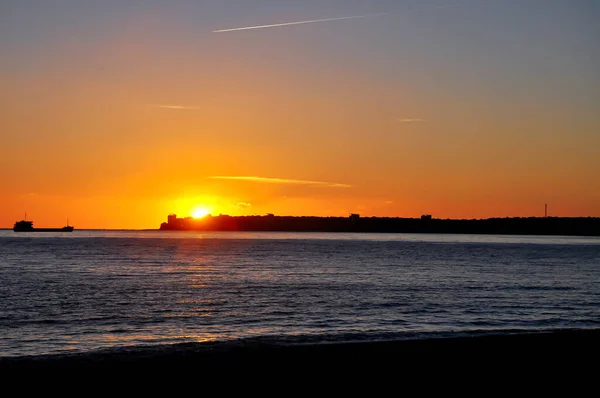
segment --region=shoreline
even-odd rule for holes
[[[351,342],[284,345],[263,343],[250,343],[232,346],[203,343],[184,343],[165,348],[144,347],[76,354],[62,354],[34,357],[16,357],[0,358],[0,372],[92,371],[96,372],[132,369],[139,371],[179,371],[192,370],[204,373],[211,372],[239,372],[258,369],[264,372],[276,372],[282,369],[292,372],[337,370],[342,371],[383,371],[391,369],[406,370],[416,364],[431,363],[450,365],[458,359],[468,362],[474,371],[481,366],[494,367],[508,360],[514,366],[550,367],[555,370],[561,369],[567,371],[584,364],[584,359],[595,361],[600,351],[600,329],[579,329],[524,333],[432,338],[389,341]]]

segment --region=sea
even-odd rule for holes
[[[7,229],[0,232],[0,357],[8,358],[132,350],[150,347],[160,350],[182,343],[213,344],[233,347],[254,342],[286,345],[384,341],[600,328],[600,237],[429,234],[135,231],[75,231],[71,233],[15,233]]]

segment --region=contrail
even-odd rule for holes
[[[214,29],[213,33],[219,33],[236,31],[268,28],[295,25],[314,23],[343,20],[364,18],[371,17],[386,15],[386,13],[380,13],[378,14],[369,14],[354,16],[341,17],[324,19],[310,20],[301,21],[289,22],[274,24],[255,26],[251,26],[234,28],[215,30]]]
[[[387,12],[386,13],[368,14],[353,16],[340,17],[323,19],[287,22],[275,24],[242,27],[216,30],[212,31],[214,33],[220,33],[237,31],[258,29],[287,26],[305,24],[333,21],[355,19],[373,17],[395,14]],[[404,15],[421,11],[430,11],[438,9],[450,8],[464,6],[475,3],[485,3],[492,0],[466,0],[463,2],[453,2],[449,4],[448,3],[430,7],[417,8],[405,10]]]

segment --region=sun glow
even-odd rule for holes
[[[202,218],[210,214],[209,210],[205,208],[201,207],[197,208],[195,208],[192,213],[192,216],[195,218]]]

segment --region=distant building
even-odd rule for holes
[[[432,219],[432,215],[428,214],[424,215],[422,215],[421,218],[421,220],[430,220]]]
[[[167,223],[162,223],[161,225],[161,229],[181,229],[185,228],[186,224],[191,220],[191,217],[182,218],[178,218],[176,214],[169,214],[167,218]]]
[[[170,225],[175,225],[177,222],[177,218],[176,214],[169,214],[167,223]]]
[[[359,220],[360,216],[361,215],[357,214],[353,213],[354,214],[350,214],[349,220],[350,218],[351,223],[355,223]]]

